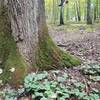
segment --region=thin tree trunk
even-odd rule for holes
[[[81,21],[80,8],[80,2],[78,5],[78,1],[76,1],[76,5],[77,17],[78,21]]]
[[[63,14],[64,10],[63,6],[61,6],[60,11],[60,25],[64,25],[64,12]]]
[[[78,20],[77,15],[76,4],[76,2],[74,2],[74,6],[73,9],[74,7],[75,16],[75,20],[77,23],[77,18]]]
[[[92,24],[92,20],[91,9],[91,0],[87,0],[87,24]]]
[[[66,21],[70,20],[69,19],[69,5],[67,5],[66,12]]]
[[[97,17],[96,12],[96,4],[94,4],[94,21],[95,21]]]

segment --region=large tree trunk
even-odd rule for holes
[[[4,40],[0,42],[1,43],[0,46],[3,48],[0,50],[1,52],[3,51],[5,55],[0,56],[0,57],[4,58],[1,60],[3,60],[1,68],[2,68],[6,71],[13,67],[15,68],[15,72],[11,74],[9,71],[10,74],[5,73],[5,76],[9,77],[7,78],[8,80],[10,76],[10,82],[14,84],[19,84],[21,79],[22,79],[25,74],[26,73],[31,71],[40,70],[56,69],[57,68],[67,67],[74,66],[80,64],[80,62],[79,60],[68,53],[66,53],[59,49],[53,42],[48,33],[47,25],[46,24],[45,17],[44,0],[8,0],[8,4],[6,9],[6,6],[1,6],[0,9],[0,26],[3,26],[2,31],[0,27],[0,37]],[[7,40],[5,44],[2,43],[5,42],[6,37],[7,39]],[[5,49],[11,49],[7,52],[9,53],[5,53],[8,51]],[[7,16],[8,16],[9,15],[9,20]],[[9,12],[9,14],[7,12],[8,10]],[[4,78],[3,78],[4,80],[6,79]],[[4,36],[1,35],[3,34]],[[3,67],[6,66],[5,68]],[[11,25],[11,29],[10,27]]]
[[[22,81],[22,80],[24,77],[24,76],[27,72],[27,68],[24,60],[21,56],[18,49],[17,48],[16,43],[13,38],[11,32],[12,34],[11,26],[11,22],[8,16],[8,11],[6,3],[5,4],[4,0],[1,0],[0,5],[0,69],[2,69],[2,74],[0,74],[0,80],[2,80],[4,84],[5,83],[9,83],[9,81],[11,85],[11,83],[13,84],[17,84]],[[11,72],[12,68],[14,72]],[[15,72],[14,70],[15,68]]]
[[[39,40],[42,36],[45,33],[43,32],[47,32],[46,21],[45,23],[44,9],[44,5],[40,5],[45,1],[41,0],[20,0],[22,1],[14,0],[9,0],[8,4],[10,9],[9,10],[10,12],[11,24],[14,38],[18,46],[19,50],[21,54],[26,60],[29,65],[30,66],[34,66],[32,65],[36,63],[37,55]]]

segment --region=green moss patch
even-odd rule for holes
[[[54,44],[52,40],[48,34],[45,34],[44,37],[40,38],[39,45],[39,56],[37,62],[37,66],[38,66],[40,70],[49,69],[54,69],[67,67],[76,66],[80,64],[81,63],[79,59],[71,55],[70,53],[66,52],[65,52],[61,50]]]
[[[0,9],[0,67],[3,71],[2,75],[1,73],[0,76],[0,80],[3,80],[3,83],[10,83],[8,82],[14,83],[22,81],[17,79],[22,79],[26,72],[26,66],[24,61],[21,57],[19,53],[19,52],[16,47],[16,43],[15,43],[13,38],[11,34],[11,29],[10,25],[11,26],[9,21],[8,18],[7,10],[3,5]],[[13,72],[10,71],[11,68],[15,68],[15,71]]]

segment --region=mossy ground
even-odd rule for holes
[[[0,67],[3,71],[2,75],[1,73],[0,76],[0,80],[2,80],[4,84],[5,83],[13,83],[15,84],[20,82],[21,80],[18,79],[22,79],[26,71],[25,68],[26,70],[25,66],[26,67],[24,60],[22,59],[19,53],[19,52],[16,47],[16,43],[15,43],[13,38],[11,34],[11,29],[10,25],[11,26],[9,21],[8,18],[7,10],[6,8],[2,6],[0,9],[0,58],[1,64],[0,62]],[[15,72],[11,73],[13,72],[10,72],[10,69],[13,68],[15,68]]]

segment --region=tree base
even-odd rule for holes
[[[11,27],[8,17],[7,10],[4,6],[0,7],[0,69],[4,70],[3,71],[1,75],[0,73],[0,80],[2,80],[4,84],[5,83],[10,83],[12,86],[15,85],[15,87],[22,83],[24,77],[28,72],[29,67],[20,54],[17,48],[16,43],[13,38],[11,29],[10,25]],[[39,39],[38,50],[36,56],[37,56],[36,61],[36,63],[31,66],[32,68],[38,70],[36,69],[43,70],[48,70],[61,68],[68,67],[76,66],[80,64],[80,60],[78,58],[74,57],[67,52],[68,53],[66,53],[58,48],[53,42],[48,33],[46,28],[46,30],[43,32],[47,34],[43,34]]]
[[[8,21],[8,16],[7,9],[3,6],[1,7],[0,8],[0,69],[2,69],[2,73],[0,75],[0,80],[4,81],[3,82],[3,84],[8,83],[17,85],[17,84],[21,83],[23,78],[24,78],[24,74],[25,75],[27,70],[25,69],[27,68],[25,62],[22,58],[20,54],[19,53],[18,48],[17,50],[16,44],[11,34],[11,29],[10,25],[11,27],[9,20]]]
[[[73,56],[68,52],[66,52],[62,51],[59,47],[56,46],[50,37],[49,34],[48,35],[47,33],[43,35],[45,36],[41,38],[39,44],[39,49],[38,54],[37,65],[38,69],[43,70],[48,70],[62,68],[67,67],[71,67],[79,65],[81,62],[79,59]]]

